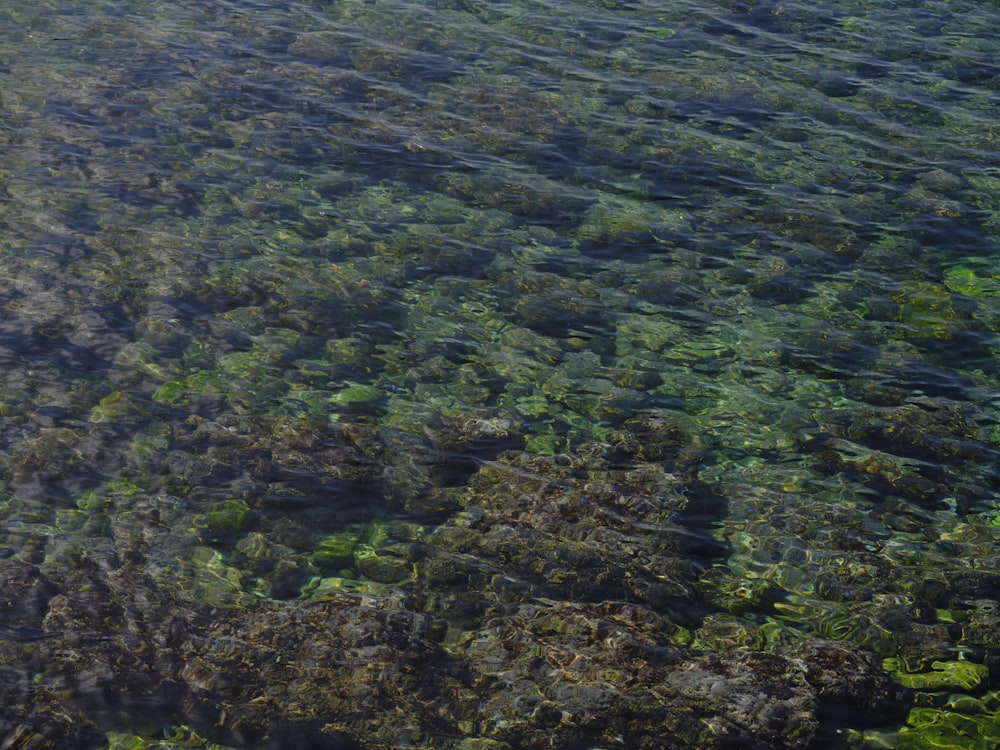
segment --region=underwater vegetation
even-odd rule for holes
[[[997,358],[1000,305],[996,7],[966,2],[484,4],[460,0],[257,5],[150,2],[16,5],[0,8],[0,746],[23,748],[604,748],[994,748],[1000,740],[1000,371]]]

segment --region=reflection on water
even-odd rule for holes
[[[995,747],[1000,740],[998,570],[1000,247],[996,6],[966,2],[357,2],[253,4],[198,0],[176,3],[19,3],[0,8],[0,461],[2,477],[0,734],[8,747],[544,747]]]

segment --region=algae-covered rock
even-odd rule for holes
[[[359,541],[358,533],[340,532],[326,536],[321,540],[316,550],[312,555],[310,559],[313,564],[319,567],[337,569],[348,567],[353,563],[355,551]]]
[[[213,504],[207,508],[205,513],[193,517],[193,523],[196,527],[204,528],[211,533],[223,533],[247,530],[252,523],[251,508],[244,500],[231,498]]]
[[[562,748],[580,741],[608,741],[617,736],[629,736],[636,747],[653,747],[666,741],[674,746],[716,748],[738,740],[750,747],[796,747],[808,743],[816,726],[811,714],[814,700],[795,664],[777,657],[738,651],[728,659],[691,658],[681,649],[658,643],[659,617],[641,607],[608,603],[604,605],[531,607],[507,623],[496,622],[488,630],[471,633],[457,648],[490,668],[483,676],[488,687],[482,732],[517,746],[529,746],[548,732]],[[604,636],[603,648],[594,650],[590,645],[595,634]]]
[[[580,455],[541,456],[514,452],[505,453],[476,473],[457,501],[481,514],[474,527],[445,523],[426,540],[433,547],[470,555],[518,577],[545,596],[591,601],[611,597],[642,602],[657,611],[672,612],[678,599],[689,597],[690,568],[683,561],[689,554],[711,556],[722,551],[702,525],[720,510],[708,489],[686,483],[685,472],[691,472],[699,459],[680,427],[662,422],[636,421],[610,437],[624,448],[620,453],[609,445],[593,444],[582,446]],[[431,558],[425,563],[431,571],[439,563]]]
[[[37,678],[53,697],[49,704],[32,699],[33,723],[49,721],[46,732],[99,737],[85,719],[71,729],[54,721],[56,705],[113,705],[130,712],[145,704],[157,707],[149,720],[181,719],[207,738],[242,746],[275,745],[288,742],[387,747],[414,740],[449,748],[458,736],[476,736],[521,747],[547,743],[568,749],[582,741],[604,743],[624,733],[635,738],[637,747],[651,747],[670,736],[678,744],[721,749],[737,739],[754,747],[800,747],[814,729],[813,697],[797,664],[773,655],[738,654],[728,659],[699,658],[660,642],[661,616],[635,605],[534,605],[444,645],[440,622],[429,616],[382,607],[378,598],[343,592],[338,599],[305,603],[261,602],[230,610],[189,602],[182,611],[167,593],[137,601],[129,593],[153,583],[131,562],[108,576],[95,570],[78,575],[78,585],[98,575],[86,597],[68,597],[26,566],[4,563],[4,601],[23,590],[37,591],[32,609],[17,605],[29,626],[57,647]],[[86,679],[67,689],[64,677],[75,672],[81,652],[88,658]],[[12,717],[30,698],[14,694],[4,710]],[[85,635],[98,623],[107,637],[94,640]],[[56,741],[30,747],[57,747]]]
[[[455,497],[466,510],[431,531],[406,520],[358,524],[320,537],[285,521],[267,529],[256,520],[274,509],[231,497],[199,503],[195,526],[227,538],[191,550],[176,520],[191,512],[177,500],[131,498],[112,524],[116,549],[82,564],[80,551],[49,556],[46,566],[60,582],[19,561],[4,562],[5,624],[43,637],[53,653],[35,679],[68,706],[114,705],[124,713],[155,705],[152,723],[188,725],[205,740],[245,747],[303,742],[384,747],[416,742],[445,748],[475,739],[511,747],[616,743],[619,736],[633,737],[635,747],[657,747],[667,736],[680,746],[723,749],[736,740],[752,747],[800,747],[815,730],[816,692],[799,661],[734,649],[724,657],[695,654],[685,648],[684,626],[698,617],[688,556],[719,554],[700,525],[720,510],[709,490],[692,481],[700,454],[681,450],[690,441],[685,430],[668,422],[644,420],[628,424],[609,442],[582,446],[580,455],[545,457],[510,450],[482,463]],[[246,478],[284,479],[287,467],[311,467],[359,457],[341,428],[292,436],[271,425],[282,446],[258,433],[266,473],[248,472]],[[508,440],[509,424],[497,417],[447,426],[434,440],[456,446]],[[342,564],[349,574],[310,579],[311,571]],[[230,428],[225,439],[240,446],[251,437]],[[5,650],[5,658],[19,659],[25,643]],[[313,544],[310,557],[297,553],[292,545]]]
[[[873,712],[887,705],[891,689],[890,679],[878,657],[873,653],[843,641],[834,641],[817,638],[799,638],[789,637],[780,648],[773,649],[785,656],[798,659],[804,668],[806,679],[815,691],[817,698],[825,708],[854,711]]]
[[[67,705],[63,698],[44,687],[31,686],[22,680],[20,684],[6,684],[0,690],[0,734],[10,746],[25,750],[57,750],[70,747],[86,750],[96,750],[107,746],[105,737],[84,712]]]

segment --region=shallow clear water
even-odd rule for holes
[[[992,2],[374,2],[318,3],[133,2],[8,4],[0,9],[0,456],[3,518],[2,731],[14,747],[117,747],[225,745],[419,747],[713,747],[994,747],[1000,737],[998,330],[1000,326],[999,8]],[[661,654],[670,649],[672,668],[621,655],[609,627]],[[782,717],[733,707],[784,691],[792,696]],[[404,648],[391,622],[414,631]],[[264,667],[295,659],[287,674]]]

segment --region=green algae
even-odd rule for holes
[[[356,549],[360,540],[356,533],[339,533],[328,536],[321,540],[316,550],[310,558],[311,562],[318,567],[338,569],[348,567],[353,563]]]
[[[220,533],[245,530],[251,527],[252,521],[251,508],[245,500],[239,499],[228,499],[210,505],[203,514],[195,515],[192,519],[192,524],[197,528],[203,528],[214,533]]]
[[[211,742],[201,736],[192,728],[185,726],[177,726],[172,728],[168,735],[160,739],[152,739],[135,734],[113,732],[109,732],[107,750],[180,750],[186,748],[205,750],[226,750],[227,746]]]
[[[936,748],[980,750],[995,747],[1000,738],[1000,717],[995,712],[977,715],[950,709],[924,708],[915,708],[910,713],[907,720],[907,727],[900,731],[894,746],[906,750],[929,750]]]
[[[975,691],[989,675],[988,666],[968,661],[935,661],[931,662],[929,671],[915,673],[907,671],[898,659],[889,659],[882,663],[887,671],[896,675],[901,685],[908,688],[923,690],[938,690],[946,688],[961,688],[967,691]]]

